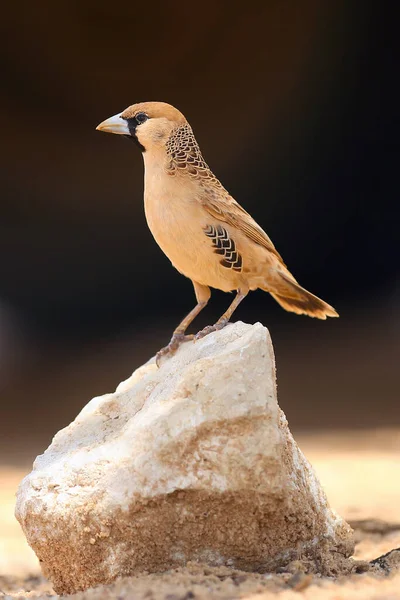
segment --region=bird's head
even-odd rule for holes
[[[145,102],[132,105],[127,108],[122,112],[111,117],[99,124],[96,129],[102,131],[123,135],[136,141],[143,152],[165,144],[172,132],[177,128],[187,123],[186,119],[181,112],[169,104],[161,102]]]

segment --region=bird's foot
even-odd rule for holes
[[[213,325],[209,326],[206,327],[197,333],[194,337],[195,341],[201,339],[206,336],[210,333],[223,329],[228,323],[228,319],[224,319],[220,321],[219,321]]]
[[[161,359],[166,356],[172,356],[183,342],[191,340],[194,338],[194,334],[187,335],[183,334],[174,334],[171,339],[168,345],[157,352],[156,357],[156,363],[159,368],[162,360]]]

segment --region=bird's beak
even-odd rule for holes
[[[127,121],[121,117],[121,113],[115,115],[100,123],[95,129],[98,130],[116,134],[125,135],[131,135],[129,130]]]

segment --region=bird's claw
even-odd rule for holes
[[[196,334],[194,337],[195,341],[201,339],[211,333],[222,329],[227,325],[228,321],[227,319],[224,319],[212,325],[207,326]]]
[[[177,350],[182,343],[186,341],[192,340],[194,336],[192,335],[178,334],[174,334],[171,339],[168,345],[157,352],[156,357],[156,363],[159,368],[160,366],[162,357],[170,355],[171,357]]]

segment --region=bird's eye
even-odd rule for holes
[[[148,120],[148,116],[143,112],[140,112],[136,114],[135,119],[138,124],[141,124],[147,120]]]

